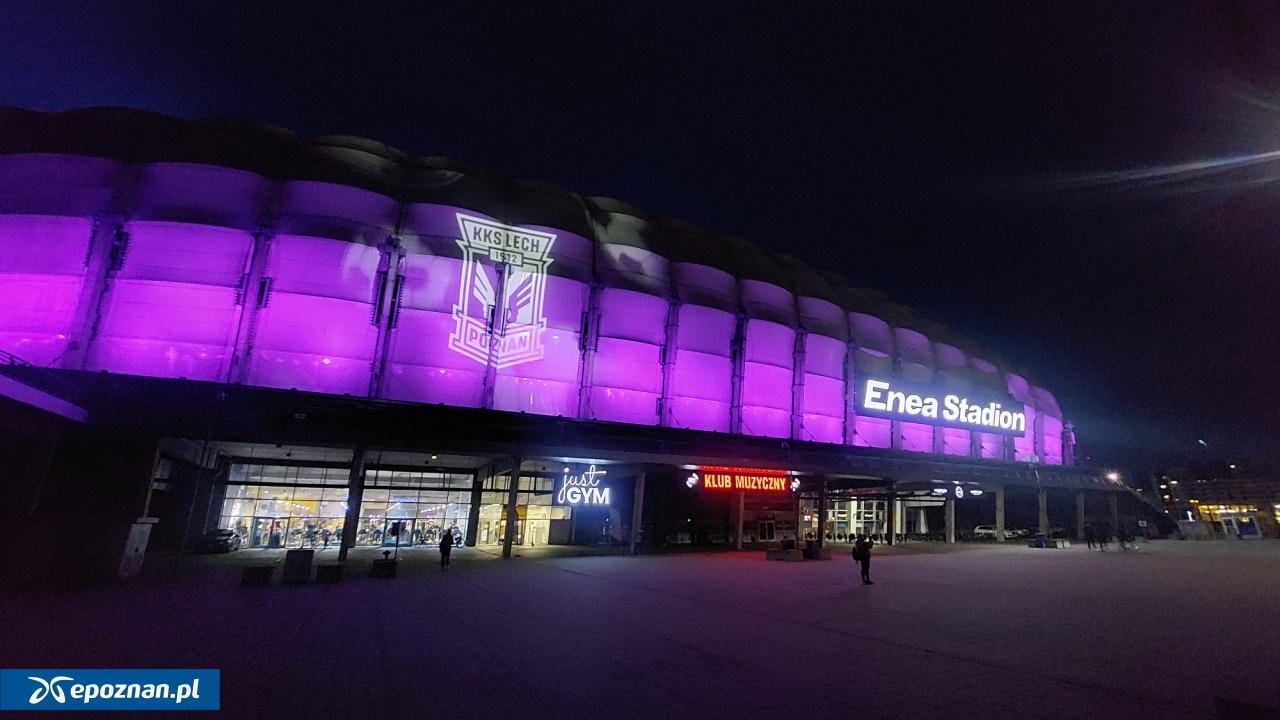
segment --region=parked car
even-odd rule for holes
[[[995,539],[997,536],[997,531],[995,526],[983,525],[974,528],[972,535],[973,539]],[[1004,536],[1006,540],[1024,536],[1026,531],[1010,529],[1005,529]]]
[[[227,529],[222,529],[207,533],[194,545],[193,550],[197,552],[210,553],[228,553],[240,549],[242,545],[242,538],[235,530]]]

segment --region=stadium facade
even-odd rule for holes
[[[980,347],[878,295],[786,256],[609,198],[586,197],[546,183],[511,179],[447,158],[412,159],[375,141],[345,137],[306,138],[242,121],[182,120],[132,110],[100,109],[54,114],[8,109],[0,112],[0,345],[9,360],[3,375],[8,454],[22,456],[5,482],[19,489],[14,521],[42,528],[53,515],[108,537],[106,559],[185,542],[216,526],[235,530],[245,546],[332,544],[428,543],[454,527],[469,546],[581,542],[764,542],[813,532],[820,543],[867,531],[890,540],[940,531],[954,538],[953,503],[991,498],[1001,526],[1006,489],[1039,492],[1042,526],[1048,491],[1108,491],[1117,486],[1074,462],[1074,435],[1052,393]],[[671,518],[698,509],[682,529]]]

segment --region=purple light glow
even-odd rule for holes
[[[252,247],[252,236],[237,230],[173,222],[135,222],[127,224],[128,248],[121,269],[109,278],[98,334],[93,338],[86,362],[86,369],[163,377],[183,377],[217,382],[227,376],[240,309],[236,304],[236,290]]]
[[[272,280],[265,307],[258,309],[246,381],[250,384],[340,394],[367,395],[378,331],[372,321],[375,278],[380,256],[375,248],[332,240],[286,235],[274,239],[266,273]]]
[[[0,216],[0,347],[31,362],[138,375],[195,379],[453,405],[626,423],[726,432],[739,420],[742,434],[930,453],[1005,458],[1009,442],[1004,435],[852,413],[860,380],[871,377],[899,379],[962,395],[1011,397],[1025,405],[1028,432],[1011,440],[1015,459],[1062,463],[1062,412],[1050,392],[919,332],[766,282],[693,262],[671,261],[644,239],[661,228],[623,213],[601,214],[576,231],[531,223],[527,187],[499,202],[460,200],[485,184],[473,178],[438,192],[453,204],[413,203],[404,208],[392,198],[356,188],[313,181],[282,182],[272,232],[255,236],[269,182],[251,173],[178,162],[143,166],[136,212],[122,227],[128,250],[95,288],[85,284],[87,262],[106,255],[90,248],[94,216],[109,202],[113,162],[52,156],[2,157]],[[460,242],[460,214],[518,239],[505,245],[476,237]],[[24,188],[14,177],[51,187],[69,183],[79,186],[58,197]],[[740,417],[733,418],[735,358],[741,364]],[[463,324],[474,332],[464,344],[455,340]],[[740,322],[743,334],[740,357],[733,348]],[[81,353],[67,353],[72,337],[83,343]],[[546,244],[520,247],[520,235]],[[109,242],[114,225],[98,233]]]
[[[595,419],[651,425],[658,423],[657,409],[662,387],[661,349],[665,338],[665,325],[668,308],[667,299],[630,291],[605,289],[601,292],[599,336],[594,363],[590,401],[591,417]]]
[[[85,271],[84,264],[93,224],[87,219],[10,215],[0,217],[0,348],[37,365],[47,366],[56,361],[66,349]]]

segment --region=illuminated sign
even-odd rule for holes
[[[753,492],[782,493],[794,490],[793,484],[797,485],[786,471],[767,469],[739,468],[711,466],[700,467],[701,474],[700,481],[704,488],[715,490],[731,490]],[[700,479],[690,476],[696,482]]]
[[[492,363],[498,370],[541,359],[544,353],[542,337],[547,325],[543,309],[547,268],[552,262],[549,253],[556,238],[554,234],[515,227],[459,213],[457,219],[462,235],[457,241],[463,253],[459,297],[452,310],[455,328],[448,341],[449,348],[482,364]]]
[[[959,394],[940,394],[930,390],[894,381],[867,379],[858,400],[859,411],[868,415],[1005,434],[1022,435],[1026,432],[1026,416],[1023,404],[1010,400],[984,403]]]
[[[600,477],[606,475],[606,471],[597,471],[595,465],[590,465],[589,469],[580,475],[569,475],[566,469],[561,485],[556,495],[557,504],[582,505],[610,505],[610,489],[606,487],[600,487]]]

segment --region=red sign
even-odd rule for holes
[[[774,493],[790,492],[791,479],[788,472],[782,470],[709,466],[704,466],[699,469],[702,475],[701,482],[704,488],[715,490],[727,490]]]

